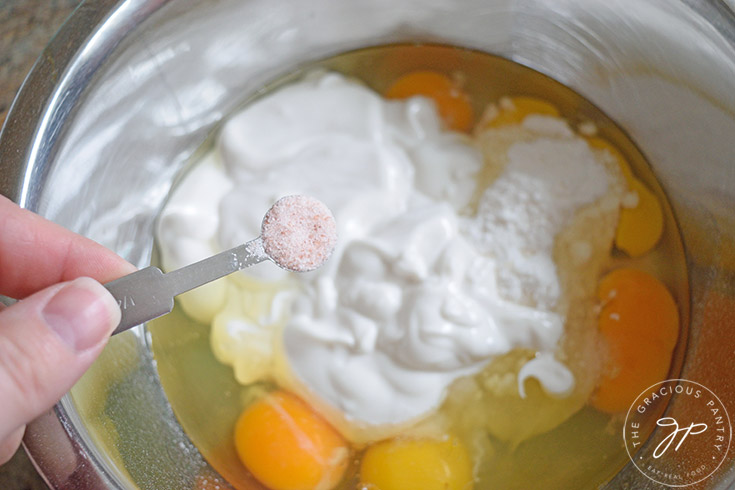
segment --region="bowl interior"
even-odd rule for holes
[[[735,205],[732,139],[735,129],[735,22],[732,12],[718,2],[654,0],[589,1],[557,0],[382,0],[287,2],[225,0],[215,1],[128,2],[112,7],[89,37],[80,40],[33,130],[11,139],[7,130],[1,145],[24,149],[2,166],[24,168],[22,178],[6,183],[4,191],[24,205],[73,230],[93,238],[141,266],[151,262],[153,223],[176,177],[219,122],[269,81],[303,64],[355,48],[398,42],[435,42],[483,50],[529,66],[576,90],[615,120],[646,155],[670,199],[684,236],[692,295],[690,335],[682,377],[696,380],[714,391],[735,414],[735,388],[726,373],[733,372],[735,293],[735,219],[731,211]],[[56,410],[77,451],[85,452],[97,478],[116,488],[192,488],[197,477],[217,478],[178,425],[159,382],[144,329],[114,338],[102,356]],[[609,485],[651,489],[654,485],[629,464]],[[732,461],[707,483],[714,487],[733,481]],[[34,456],[47,474],[57,471],[44,462],[44,449],[40,446]]]

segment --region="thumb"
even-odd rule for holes
[[[101,284],[90,278],[84,277],[49,287],[22,300],[0,312],[0,441],[4,440],[25,424],[44,412],[66,393],[100,353],[109,335],[120,320],[120,310],[114,298]]]

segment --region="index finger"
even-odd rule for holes
[[[92,277],[102,283],[110,281],[135,270],[135,267],[110,250],[91,240],[68,230],[29,211],[21,208],[5,197],[0,195],[0,294],[19,299],[56,283],[73,279],[82,276]]]

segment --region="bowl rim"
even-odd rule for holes
[[[9,108],[0,135],[0,192],[24,208],[36,211],[38,206],[38,181],[42,181],[49,163],[53,159],[59,140],[63,137],[64,123],[84,96],[86,87],[97,77],[98,71],[123,41],[142,23],[156,11],[174,0],[82,0],[47,44],[27,75]]]
[[[99,70],[123,41],[154,13],[174,0],[82,0],[49,42],[27,75],[9,109],[0,134],[0,193],[33,212],[38,209],[40,185],[56,150],[58,141],[63,137],[64,122],[84,96],[85,88],[94,81]],[[117,488],[120,482],[85,445],[83,438],[67,410],[70,401],[67,394],[62,401],[27,426],[23,445],[34,466],[50,488],[68,488],[72,480],[75,488]],[[726,41],[735,48],[735,0],[679,0],[701,18],[709,22]],[[51,472],[49,462],[59,458],[58,447],[73,447],[76,465],[72,474],[60,475]],[[726,486],[735,481],[735,473],[720,482]]]
[[[39,202],[38,192],[48,165],[53,159],[56,144],[63,135],[63,123],[83,96],[85,88],[94,81],[98,70],[125,39],[151,15],[172,0],[82,0],[52,37],[25,78],[9,109],[0,133],[0,193],[28,210],[37,211]],[[50,488],[119,488],[119,482],[85,445],[85,439],[67,409],[69,398],[68,393],[60,402],[26,426],[22,444],[36,470]],[[51,468],[64,467],[63,472],[56,473]]]

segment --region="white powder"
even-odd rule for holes
[[[537,114],[532,114],[527,116],[526,116],[522,122],[523,127],[540,135],[563,138],[571,138],[575,135],[566,123],[558,118],[552,116]]]
[[[595,158],[587,143],[579,138],[560,137],[562,138],[542,137],[533,141],[515,143],[509,148],[507,165],[501,174],[484,193],[480,201],[477,217],[468,221],[466,231],[477,247],[497,260],[497,282],[500,295],[509,300],[548,310],[555,306],[560,296],[560,286],[553,257],[553,246],[556,235],[569,223],[578,209],[602,196],[608,189],[608,178],[605,168]]]
[[[598,129],[595,123],[591,121],[583,121],[578,125],[577,129],[579,133],[585,136],[592,136],[597,135]]]

